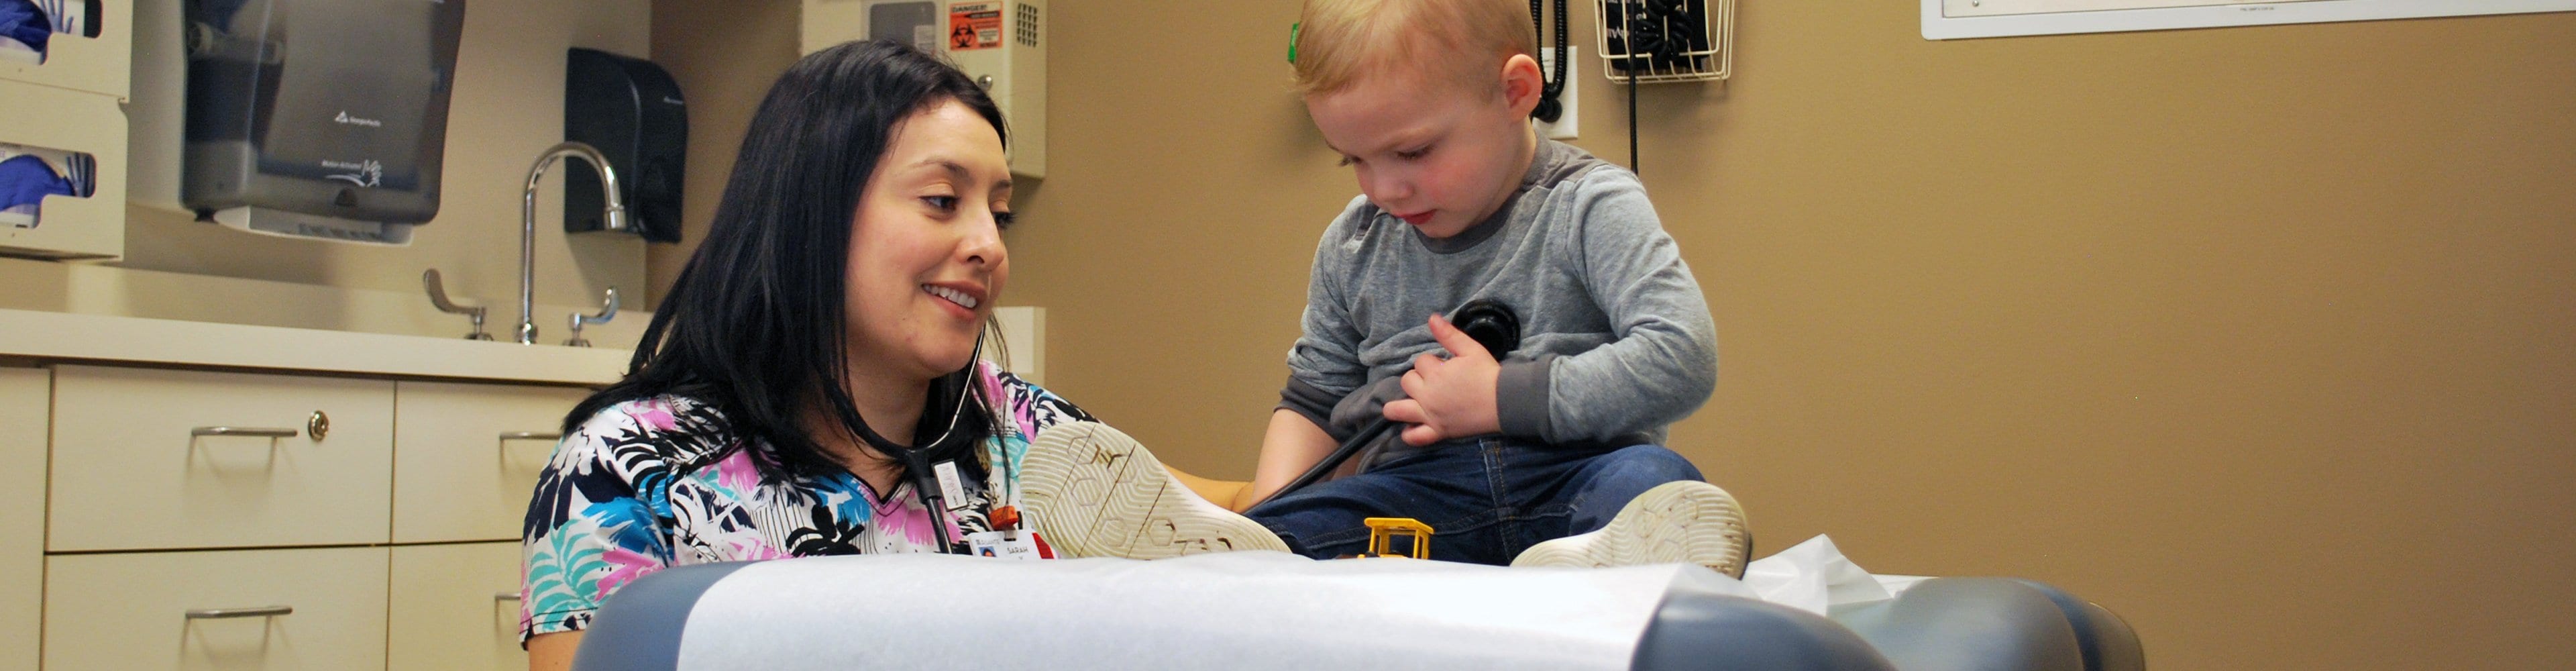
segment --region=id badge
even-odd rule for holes
[[[1033,530],[999,530],[973,533],[965,536],[971,552],[977,556],[1019,560],[1051,559],[1055,558],[1051,549],[1041,540]]]
[[[933,472],[946,508],[950,511],[962,510],[973,504],[968,500],[954,461],[941,461],[934,465]]]

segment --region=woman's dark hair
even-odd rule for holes
[[[850,363],[846,357],[846,269],[853,225],[860,198],[898,125],[914,114],[951,100],[963,103],[1007,136],[999,109],[984,90],[957,69],[907,44],[862,40],[843,44],[802,57],[772,86],[752,119],[709,231],[654,314],[623,380],[583,400],[564,420],[567,434],[612,404],[664,394],[682,395],[709,404],[725,418],[735,438],[751,444],[763,475],[776,479],[817,476],[846,468],[808,435],[802,417],[817,406],[837,418],[847,435],[881,447],[886,442],[867,426],[843,385]],[[932,384],[915,440],[934,440],[960,411],[968,415],[947,439],[921,446],[931,461],[954,460],[977,482],[985,476],[978,446],[998,430],[993,405],[974,378],[975,361]],[[972,389],[959,409],[960,384]]]

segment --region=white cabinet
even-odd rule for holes
[[[54,556],[48,560],[44,665],[47,669],[372,669],[385,667],[387,547],[352,547],[272,550],[82,554]]]
[[[523,669],[526,661],[516,642],[517,589],[519,520],[554,440],[517,434],[549,434],[590,388],[615,381],[632,352],[0,309],[0,465],[0,541],[0,669]]]
[[[400,382],[397,387],[395,444],[393,540],[398,543],[517,539],[537,476],[547,461],[566,413],[589,393],[581,388],[418,382]]]
[[[517,642],[520,519],[564,415],[590,392],[569,383],[474,383],[296,372],[222,372],[161,367],[62,364],[49,368],[0,368],[0,460],[49,467],[1,469],[0,522],[0,668],[113,669],[524,669],[527,661]]]
[[[457,671],[487,669],[517,671],[527,669],[527,657],[518,644],[520,544],[516,541],[393,547],[388,671]]]
[[[0,502],[0,595],[14,595],[0,604],[0,668],[33,668],[37,658],[44,568],[44,509],[23,497],[14,502]],[[0,469],[0,492],[43,492],[44,470],[32,466],[45,463],[51,373],[41,368],[0,368],[0,462],[13,466]]]
[[[69,551],[386,543],[393,450],[393,382],[375,380],[62,365],[56,377],[49,551]]]

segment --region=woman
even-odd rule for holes
[[[1000,230],[1009,224],[1009,183],[1001,113],[983,90],[960,72],[909,46],[858,41],[805,56],[774,84],[752,121],[712,227],[649,325],[626,378],[581,403],[566,419],[565,436],[540,479],[522,532],[525,554],[521,631],[534,669],[564,668],[593,612],[619,585],[672,565],[833,554],[956,551],[963,535],[992,528],[994,511],[1019,499],[1019,462],[1039,429],[1089,417],[1067,402],[977,360],[979,336],[1010,273]]]

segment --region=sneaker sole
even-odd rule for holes
[[[1742,508],[1732,497],[1716,485],[1694,481],[1677,481],[1653,487],[1632,500],[1602,529],[1585,534],[1547,541],[1530,547],[1512,562],[1512,566],[1562,566],[1585,567],[1626,566],[1694,562],[1733,577],[1742,578],[1750,536]]]
[[[1289,550],[1283,541],[1256,522],[1200,498],[1167,473],[1157,459],[1128,435],[1096,422],[1077,422],[1050,427],[1034,439],[1023,464],[1023,498],[1040,536],[1062,556],[1158,559],[1199,553],[1241,550]]]

